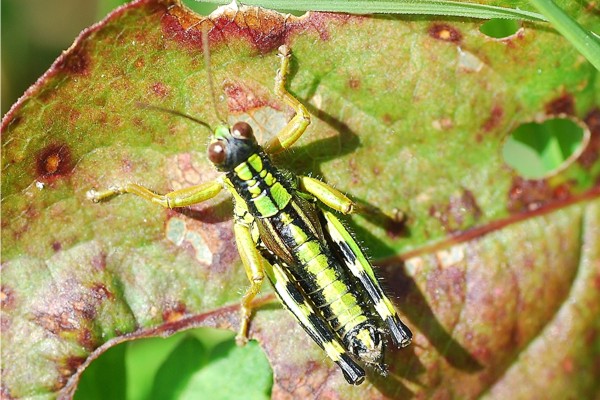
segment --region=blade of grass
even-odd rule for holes
[[[529,0],[541,13],[545,15],[555,28],[559,32],[577,48],[596,68],[600,70],[600,40],[591,32],[586,30],[567,14],[551,0]]]
[[[495,18],[514,19],[533,21],[548,21],[543,15],[530,11],[479,4],[447,0],[335,0],[331,1],[315,0],[302,1],[292,0],[245,0],[242,4],[266,7],[265,8],[305,11],[318,11],[343,12],[357,14],[385,13],[390,14],[435,15],[487,19]],[[226,4],[230,1],[208,0],[218,4]]]

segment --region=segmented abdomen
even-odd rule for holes
[[[351,279],[324,244],[320,226],[313,223],[317,219],[313,205],[301,199],[294,197],[288,206],[274,217],[257,220],[262,240],[269,253],[265,255],[267,259],[274,256],[285,263],[297,283],[303,290],[316,308],[320,309],[324,317],[338,334],[342,338],[356,326],[367,321],[369,317],[362,305],[364,301],[352,290],[353,286]]]

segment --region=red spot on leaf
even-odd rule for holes
[[[568,374],[570,374],[574,372],[575,368],[575,363],[572,357],[565,357],[562,362],[562,367],[564,372]]]
[[[185,304],[181,302],[176,303],[178,304],[172,305],[168,308],[164,310],[162,315],[164,321],[169,323],[178,321],[182,319],[187,313]]]
[[[583,151],[578,160],[579,163],[586,168],[591,168],[598,159],[600,155],[600,108],[595,108],[585,117],[585,121],[590,131],[590,140],[587,147]]]
[[[229,82],[224,87],[224,91],[227,97],[228,110],[233,113],[244,113],[259,108],[270,106],[271,108],[278,109],[277,105],[266,100],[266,97],[247,86],[239,83],[233,83]]]
[[[559,97],[554,99],[545,105],[545,110],[547,115],[557,115],[561,114],[574,115],[575,111],[574,98],[569,94],[564,94]]]
[[[67,383],[69,379],[85,361],[85,357],[70,356],[58,365],[57,368],[59,375],[52,389],[54,391],[58,391],[64,387]]]
[[[392,116],[388,113],[387,113],[382,116],[382,120],[384,124],[389,126],[390,125],[394,122]]]
[[[384,222],[384,226],[386,231],[387,236],[391,238],[396,239],[407,234],[407,219],[405,213],[397,209],[393,211],[396,213],[391,217],[387,217]]]
[[[13,307],[14,305],[15,299],[15,295],[13,289],[8,286],[4,284],[0,286],[0,304],[1,308],[5,311]]]
[[[77,339],[78,343],[82,346],[87,350],[91,352],[92,351],[97,347],[97,341],[93,334],[91,330],[87,328],[85,328],[80,330]]]
[[[160,82],[159,82],[152,84],[152,90],[158,97],[163,98],[169,95],[170,91],[170,89],[164,84]]]
[[[492,109],[489,117],[484,123],[482,127],[485,132],[489,132],[498,126],[502,120],[504,113],[503,109],[500,105],[495,105]]]
[[[63,331],[70,331],[75,329],[74,325],[70,319],[67,313],[64,312],[59,314],[40,313],[35,316],[35,319],[39,325],[43,327],[46,330],[56,335]]]
[[[53,144],[53,145],[48,146],[39,153],[37,157],[36,167],[37,171],[38,179],[46,181],[52,181],[70,173],[73,167],[71,157],[71,153],[68,146],[64,145]]]
[[[361,83],[360,79],[356,78],[353,77],[348,80],[348,87],[352,89],[356,89],[360,88],[361,84]]]
[[[83,75],[87,73],[89,69],[90,65],[90,57],[87,51],[83,46],[82,43],[79,43],[76,48],[72,50],[62,58],[60,60],[56,67],[61,70],[74,74]]]
[[[103,301],[107,299],[111,300],[115,298],[114,297],[113,293],[109,290],[107,288],[103,283],[98,282],[93,285],[91,289],[91,293],[93,297],[99,301]]]
[[[60,251],[62,247],[61,243],[57,241],[56,241],[52,243],[52,249],[56,252]]]
[[[462,39],[462,35],[460,31],[448,24],[442,23],[435,23],[429,27],[428,33],[432,37],[439,40],[456,43],[460,42]]]
[[[570,189],[566,184],[551,188],[546,180],[529,180],[519,177],[514,177],[512,186],[509,191],[507,209],[511,212],[533,211],[552,201],[559,200],[567,200],[571,195]]]

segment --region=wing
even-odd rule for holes
[[[343,345],[333,330],[325,319],[316,312],[311,304],[306,301],[306,297],[302,290],[292,280],[288,272],[280,264],[276,263],[271,264],[265,260],[264,264],[264,269],[275,290],[276,293],[283,304],[295,317],[300,324],[312,338],[341,369],[345,378],[349,383],[357,385],[363,382],[365,375],[364,370],[351,358]]]
[[[371,265],[365,256],[361,249],[352,236],[334,214],[326,210],[321,210],[324,219],[323,224],[325,228],[325,234],[328,238],[334,254],[338,255],[341,260],[362,285],[372,302],[377,313],[387,325],[393,340],[397,346],[402,347],[409,345],[412,339],[412,332],[400,319],[392,304],[383,291],[374,273]]]

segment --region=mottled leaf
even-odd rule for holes
[[[212,72],[220,114],[250,121],[263,142],[281,129],[292,113],[273,93],[277,47],[288,43],[294,52],[290,89],[310,110],[314,123],[292,150],[277,157],[277,163],[297,173],[317,175],[359,201],[386,214],[406,215],[404,225],[376,213],[346,219],[371,254],[397,307],[415,333],[414,344],[403,350],[388,350],[389,378],[370,374],[368,383],[353,388],[265,288],[250,333],[265,350],[274,370],[273,398],[307,398],[315,396],[344,399],[424,397],[447,398],[590,398],[597,392],[600,373],[600,245],[600,117],[598,72],[548,25],[524,23],[516,34],[498,41],[478,31],[482,22],[453,19],[354,16],[314,12],[298,18],[252,8],[224,8],[205,21],[172,1],[149,0],[132,2],[82,34],[2,120],[2,398],[34,398],[70,397],[84,368],[108,347],[137,338],[169,334],[198,325],[237,330],[240,295],[248,284],[232,236],[232,205],[226,195],[184,210],[166,210],[129,195],[96,205],[87,201],[86,191],[132,180],[162,192],[205,182],[218,175],[204,156],[209,131],[185,119],[139,107],[139,102],[188,113],[213,125],[217,123],[202,51],[202,29],[210,30]],[[583,147],[560,169],[539,180],[525,180],[502,159],[502,145],[519,125],[551,117],[570,118],[585,129]],[[567,10],[588,27],[599,24],[594,9],[570,2]]]

